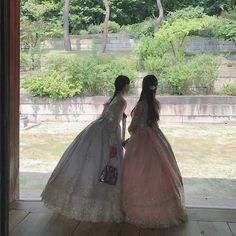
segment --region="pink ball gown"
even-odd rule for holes
[[[187,219],[184,202],[184,195],[182,178],[173,152],[171,146],[158,126],[158,125],[152,128],[148,126],[146,122],[147,118],[147,105],[145,101],[139,102],[134,111],[133,118],[129,128],[131,135],[124,158],[123,165],[123,169],[121,189],[121,202],[122,210],[125,215],[127,222],[146,228],[164,228],[174,226],[185,222]]]

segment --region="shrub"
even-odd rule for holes
[[[212,34],[214,37],[219,38],[226,40],[230,40],[236,42],[236,21],[234,20],[227,19],[223,18],[219,18],[216,22],[211,28]]]
[[[117,23],[113,21],[109,21],[108,28],[109,26],[108,31],[111,33],[115,33],[119,32],[120,28],[120,25]]]
[[[82,35],[88,35],[89,32],[86,30],[80,30],[79,34]]]
[[[228,11],[223,11],[221,15],[221,17],[222,17],[232,20],[236,21],[236,8],[232,9]]]
[[[236,96],[236,84],[224,84],[222,88],[220,89],[219,94],[221,95]]]
[[[166,57],[166,54],[170,54],[172,51],[172,57],[176,60],[182,60],[184,57],[184,48],[183,50],[184,41],[187,36],[204,29],[211,25],[215,21],[215,17],[210,17],[203,13],[203,8],[193,8],[191,7],[186,9],[180,10],[169,14],[168,18],[164,21],[159,30],[153,37],[142,37],[140,45],[137,51],[139,56],[141,60],[147,59],[149,57],[162,57],[162,56]]]
[[[169,23],[173,23],[175,21],[180,19],[183,20],[189,20],[195,18],[202,18],[206,16],[206,13],[204,13],[204,8],[199,6],[195,7],[189,6],[189,7],[179,10],[177,10],[173,12],[171,12],[167,15],[166,19]]]
[[[214,90],[214,81],[217,79],[218,75],[218,68],[220,63],[218,58],[210,55],[201,55],[194,57],[190,63],[189,62],[189,66],[191,69],[191,77],[192,85],[194,89],[197,93],[204,94],[211,94]]]
[[[20,54],[20,63],[21,71],[24,71],[35,70],[35,69],[40,67],[41,54],[39,49],[35,48],[29,48],[29,50],[25,51],[21,51]]]
[[[207,27],[197,32],[198,35],[203,36],[212,37],[220,39],[229,40],[236,42],[236,11],[234,10],[232,10],[227,12],[223,12],[221,16],[215,18],[213,22]]]
[[[103,23],[99,24],[101,25],[90,25],[88,28],[88,32],[91,34],[98,34],[103,32]],[[109,21],[108,26],[108,31],[111,33],[115,33],[119,32],[120,28],[120,25],[113,21]]]
[[[102,32],[102,25],[93,25],[93,24],[88,27],[88,32],[91,34],[97,34]]]
[[[217,79],[219,62],[218,58],[208,55],[200,55],[195,57],[190,61],[188,62],[184,60],[182,61],[178,61],[174,64],[164,68],[163,73],[160,77],[160,88],[161,92],[180,95],[191,94],[212,94],[214,87],[214,81]]]
[[[160,81],[160,88],[161,92],[166,92],[170,94],[177,95],[182,95],[187,94],[189,93],[188,88],[189,83],[191,80],[191,71],[189,67],[186,63],[182,62],[179,62],[174,65],[166,68],[163,76],[161,76]]]
[[[149,71],[147,72],[152,73],[158,76],[163,70],[165,66],[166,66],[168,62],[168,58],[166,57],[148,57],[148,58],[144,60],[144,65],[145,71]]]
[[[95,54],[85,57],[73,56],[69,58],[56,57],[51,62],[52,64],[47,68],[46,72],[41,72],[32,76],[24,78],[23,87],[27,89],[31,94],[41,96],[47,96],[56,99],[70,97],[77,95],[84,95],[88,96],[99,95],[105,95],[112,94],[114,89],[114,78],[121,74],[126,74],[133,82],[136,79],[135,60],[104,55]]]
[[[154,32],[154,23],[155,19],[151,18],[140,23],[132,24],[133,25],[128,25],[126,26],[126,30],[129,34],[131,37],[139,39],[140,38],[144,36],[152,36]]]
[[[74,79],[73,77],[66,72],[61,70],[55,70],[51,69],[53,70],[48,70],[23,79],[23,87],[29,91],[33,96],[44,96],[56,99],[68,97],[72,97],[80,93],[82,88],[81,83],[80,84],[78,80],[75,84]]]
[[[139,48],[137,49],[137,53],[140,59],[143,60],[144,60],[150,57],[161,57],[165,55],[168,52],[169,48],[168,42],[164,41],[161,40],[155,37],[143,37],[140,42]]]

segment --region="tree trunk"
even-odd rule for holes
[[[154,32],[157,32],[159,29],[161,24],[164,17],[164,12],[163,7],[161,1],[162,0],[155,0],[157,1],[157,5],[159,10],[159,15],[156,21],[154,28]]]
[[[64,0],[64,27],[63,25],[64,31],[64,43],[65,51],[71,51],[71,44],[69,34],[69,8],[70,0]]]
[[[108,27],[109,22],[110,12],[109,0],[103,0],[103,1],[105,8],[105,18],[103,28],[103,48],[102,52],[105,53],[108,39],[108,29],[109,25]]]

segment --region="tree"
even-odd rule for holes
[[[105,53],[108,39],[108,26],[109,22],[110,12],[109,0],[103,0],[103,1],[105,8],[105,18],[103,28],[103,48],[102,52]]]
[[[162,0],[155,0],[157,1],[157,5],[159,10],[159,15],[155,23],[154,28],[154,32],[157,32],[159,29],[161,24],[164,17],[164,12],[163,7],[161,1]]]
[[[64,19],[64,23],[63,27],[64,31],[64,46],[66,51],[71,51],[71,44],[69,34],[69,10],[70,0],[64,0],[64,15],[63,13]]]
[[[174,57],[178,58],[183,56],[183,45],[185,38],[189,35],[193,34],[194,32],[198,32],[210,26],[215,22],[215,18],[207,15],[204,13],[204,9],[200,7],[192,8],[194,7],[187,7],[187,8],[176,11],[168,14],[165,21],[163,25],[155,36],[157,40],[170,44]]]
[[[140,44],[137,52],[139,56],[140,60],[144,62],[144,66],[148,71],[156,73],[161,74],[165,65],[169,63],[169,62],[173,64],[177,63],[181,63],[184,59],[184,46],[183,46],[185,39],[187,36],[205,29],[211,25],[215,22],[215,17],[211,17],[205,14],[203,8],[193,8],[188,7],[188,8],[173,12],[174,13],[169,13],[158,32],[152,37],[143,37]]]

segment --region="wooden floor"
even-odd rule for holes
[[[12,204],[10,214],[10,236],[72,236],[132,236],[210,236],[236,236],[236,210],[197,208],[187,208],[189,218],[189,222],[183,226],[164,230],[152,229],[141,229],[126,223],[119,224],[105,223],[97,223],[95,224],[83,222],[79,222],[75,220],[66,218],[60,215],[56,214],[45,208],[41,202],[29,201],[19,201]]]

